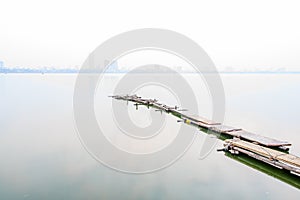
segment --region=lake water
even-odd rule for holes
[[[299,199],[300,195],[298,188],[281,180],[228,157],[222,152],[217,152],[216,149],[222,147],[223,142],[219,141],[212,152],[204,159],[199,159],[199,153],[207,134],[198,131],[194,142],[185,154],[176,162],[167,168],[153,173],[138,175],[122,173],[111,169],[96,161],[83,147],[77,134],[73,113],[73,94],[76,75],[72,74],[0,74],[0,199],[7,199],[242,199]],[[240,128],[263,135],[292,142],[291,153],[300,155],[300,104],[300,74],[221,74],[226,98],[226,115],[225,124]],[[105,75],[102,87],[98,87],[95,97],[95,113],[98,121],[106,133],[107,138],[120,148],[133,152],[140,152],[145,153],[162,148],[171,140],[181,124],[176,122],[175,116],[156,113],[156,118],[167,117],[162,137],[152,141],[141,142],[131,141],[123,134],[118,134],[111,116],[111,99],[106,96],[112,94],[114,87],[122,75],[118,74]],[[189,83],[198,87],[193,87],[198,101],[199,115],[210,116],[212,110],[209,93],[196,75],[186,74]],[[142,107],[137,111],[132,104],[128,104],[128,110],[131,120],[141,127],[147,126],[152,120],[147,107]],[[158,98],[161,102],[171,105],[178,103],[168,91],[147,87],[137,93],[147,97]],[[127,106],[125,102],[119,101],[120,105]]]

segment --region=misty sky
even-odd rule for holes
[[[1,1],[0,18],[0,60],[4,61],[7,66],[40,67],[46,66],[63,67],[69,67],[80,66],[91,51],[107,39],[117,34],[137,28],[164,28],[179,32],[191,38],[206,50],[220,70],[227,67],[248,68],[255,68],[266,67],[277,68],[284,67],[291,70],[300,70],[300,29],[299,24],[300,14],[299,10],[300,6],[299,1],[265,1],[261,0],[243,1],[218,1],[212,0],[204,2],[199,1],[179,1],[169,0],[161,1],[157,0],[147,1],[117,1],[113,0],[107,1],[60,1],[56,0],[48,1],[37,1],[33,0],[25,1],[8,0]]]

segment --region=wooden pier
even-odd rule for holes
[[[229,140],[225,140],[225,144],[224,144],[227,151],[231,152],[233,154],[237,154],[242,153],[247,155],[256,159],[272,165],[279,168],[287,170],[293,172],[297,174],[300,174],[300,158],[294,155],[279,151],[266,147],[248,142],[240,139],[231,139]]]
[[[263,162],[281,169],[287,170],[300,176],[300,158],[294,155],[288,153],[289,147],[292,144],[286,141],[282,141],[246,131],[240,128],[236,128],[229,126],[224,125],[219,122],[215,122],[211,120],[195,115],[189,115],[182,112],[177,106],[171,107],[164,104],[160,103],[155,99],[144,99],[136,95],[117,95],[115,96],[109,96],[118,100],[130,101],[135,103],[134,105],[138,108],[139,105],[142,105],[155,108],[162,112],[170,113],[180,118],[184,123],[191,124],[200,128],[205,129],[218,134],[223,135],[230,138],[229,140],[225,140],[224,148],[221,150],[227,151],[233,154],[237,154],[241,153]],[[281,151],[284,150],[285,152]]]

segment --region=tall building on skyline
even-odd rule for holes
[[[0,68],[4,68],[4,62],[0,60]]]

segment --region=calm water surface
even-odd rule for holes
[[[171,166],[158,172],[144,175],[133,175],[116,172],[102,165],[92,158],[82,146],[76,131],[73,114],[73,92],[76,75],[42,75],[0,74],[0,199],[208,199],[299,199],[300,195],[299,189],[293,186],[230,158],[215,150],[223,146],[220,140],[212,152],[206,159],[199,160],[199,153],[206,135],[198,130],[196,139],[185,155]],[[290,152],[300,156],[300,104],[300,74],[222,74],[226,97],[226,115],[225,124],[237,127],[267,136],[290,141],[293,145]],[[130,151],[142,151],[149,152],[151,148],[158,149],[174,136],[179,126],[174,116],[167,115],[167,123],[164,130],[165,136],[157,141],[146,145],[124,142],[124,135],[116,133],[111,117],[111,99],[107,98],[112,92],[121,75],[106,75],[102,85],[95,96],[95,111],[99,122],[107,132],[107,137],[121,148],[126,148]],[[211,108],[208,92],[196,75],[185,75],[191,84],[197,85],[194,89],[199,102],[199,115],[210,116]],[[148,108],[141,108],[137,111],[130,103],[128,107],[131,119],[140,126],[145,126],[151,122]],[[158,89],[154,93],[152,87],[141,90],[139,94],[159,99],[163,102],[172,105],[178,102],[170,97],[169,93]],[[126,106],[127,102],[118,102]],[[157,113],[157,117],[162,117],[161,113]]]

